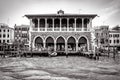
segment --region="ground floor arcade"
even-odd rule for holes
[[[34,38],[32,44],[32,50],[39,51],[46,50],[44,49],[48,50],[49,48],[54,49],[52,50],[57,52],[62,51],[66,52],[71,51],[75,51],[73,52],[82,51],[89,51],[90,50],[89,43],[90,45],[90,40],[85,36],[80,36],[77,40],[76,37],[72,36],[70,36],[66,38],[63,36],[59,36],[55,38],[52,36],[48,36],[45,38],[41,36],[37,36],[35,37]]]

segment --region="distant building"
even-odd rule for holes
[[[109,26],[98,26],[97,28],[96,26],[95,33],[95,42],[98,47],[107,47],[109,44]]]
[[[4,24],[0,24],[0,43],[7,43],[7,44],[15,42],[14,41],[14,29],[9,27],[8,25]]]
[[[24,45],[24,49],[29,49],[29,25],[18,25],[20,26],[15,25],[14,28],[14,32],[15,36],[14,34],[15,44],[16,42],[19,46],[19,44],[23,44]]]
[[[109,33],[109,43],[110,47],[116,47],[120,52],[120,30],[110,30]]]

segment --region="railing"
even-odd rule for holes
[[[47,31],[53,31],[53,28],[47,28]]]
[[[60,31],[60,28],[54,28],[54,31]]]
[[[38,31],[38,28],[33,28],[33,31]]]
[[[76,29],[74,28],[68,28],[69,31],[74,31]]]
[[[39,28],[40,31],[45,31],[45,28]]]
[[[31,30],[36,31],[90,31],[90,29],[86,28],[34,28]]]
[[[67,28],[61,28],[61,31],[67,31]]]
[[[82,31],[82,28],[76,28],[76,31]]]

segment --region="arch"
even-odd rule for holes
[[[57,27],[60,27],[60,19],[55,19],[54,22],[55,29]]]
[[[46,48],[50,47],[54,47],[54,45],[55,41],[53,37],[49,36],[48,36],[45,41],[46,45]]]
[[[65,39],[61,36],[57,38],[56,41],[57,49],[56,47],[57,51],[65,51]]]
[[[76,51],[76,38],[71,36],[69,38],[68,36],[67,43],[68,47],[68,51]]]
[[[61,21],[62,27],[67,27],[67,19],[63,18]]]
[[[74,22],[75,24],[74,18],[70,18],[69,21],[69,27],[73,27],[72,28],[74,27]]]
[[[44,28],[45,26],[45,19],[40,19],[40,27]]]
[[[32,21],[34,25],[35,28],[39,27],[38,26],[38,19],[34,18],[36,19],[32,19]]]
[[[52,21],[53,23],[52,19],[47,19],[47,22],[48,26],[47,24],[48,28],[52,27]]]
[[[76,27],[78,28],[82,28],[82,19],[78,18],[77,20],[76,18]]]
[[[33,47],[34,48],[38,50],[39,50],[44,47],[43,46],[44,41],[43,43],[44,39],[39,35],[37,36],[33,39],[33,45],[32,43]]]
[[[89,41],[87,37],[83,35],[84,36],[80,36],[78,40],[78,45],[79,49],[83,47],[85,50],[86,51],[90,50],[89,49]]]
[[[89,25],[89,20],[90,19],[86,18],[84,20],[84,28],[87,28],[88,23]]]

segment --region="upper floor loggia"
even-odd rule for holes
[[[94,14],[64,14],[64,11],[60,10],[56,13],[58,14],[43,14],[35,15],[37,14],[32,15],[32,14],[25,15],[30,21],[30,30],[33,31],[37,32],[48,31],[54,32],[55,31],[90,31],[90,29],[92,26],[92,20],[98,15]]]

